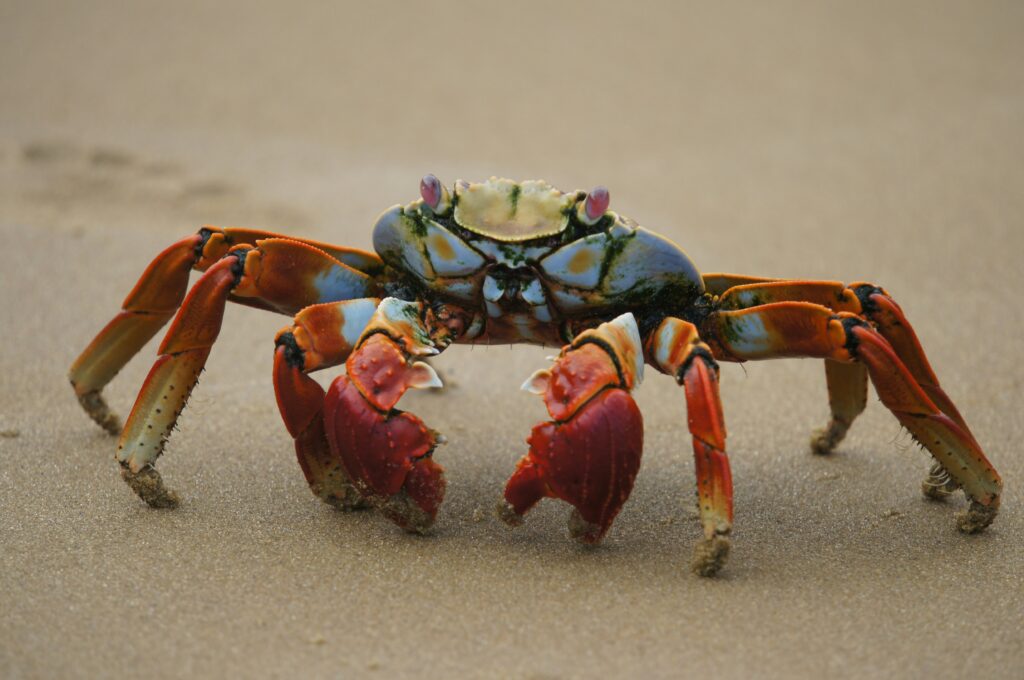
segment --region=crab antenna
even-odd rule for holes
[[[598,222],[603,216],[607,210],[610,202],[610,195],[607,189],[603,186],[597,186],[588,193],[585,200],[581,203],[577,209],[577,216],[580,221],[588,225],[592,225]]]
[[[421,196],[425,204],[436,214],[444,214],[451,208],[451,200],[450,195],[447,189],[434,174],[427,174],[422,179],[420,183],[420,190]]]

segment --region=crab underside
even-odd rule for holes
[[[426,532],[433,523],[446,490],[443,471],[432,455],[444,438],[396,405],[406,389],[440,387],[441,380],[425,360],[455,343],[528,342],[563,346],[553,365],[529,377],[523,388],[542,397],[551,419],[535,427],[497,508],[502,519],[514,526],[543,497],[559,498],[573,506],[569,524],[571,536],[588,543],[599,543],[630,494],[641,460],[644,426],[630,392],[641,382],[645,364],[673,377],[684,389],[696,466],[698,506],[704,533],[691,564],[700,575],[714,575],[726,561],[733,518],[732,487],[718,387],[718,362],[790,357],[824,358],[832,419],[810,442],[818,455],[832,452],[865,407],[869,379],[883,403],[935,459],[922,490],[930,498],[942,498],[962,488],[970,504],[957,523],[968,534],[990,525],[999,507],[1001,480],[936,377],[909,322],[887,291],[867,283],[771,279],[724,274],[701,275],[677,245],[608,210],[608,191],[562,193],[542,181],[457,183],[453,194],[430,174],[421,182],[421,200],[385,211],[374,229],[375,254],[256,230],[206,227],[168,247],[153,260],[116,315],[72,365],[70,379],[81,404],[98,425],[120,437],[117,455],[125,481],[151,507],[173,507],[179,502],[154,467],[216,340],[228,300],[295,317],[276,337],[273,371],[277,402],[307,481],[317,497],[341,509],[371,505],[408,531]],[[124,429],[101,397],[102,387],[173,317]],[[347,370],[324,391],[308,374],[343,364]],[[190,270],[204,272],[189,291]]]

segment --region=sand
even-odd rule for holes
[[[815,3],[714,9],[675,5],[354,4],[155,3],[150,7],[92,3],[6,3],[0,9],[0,319],[0,670],[1,677],[652,677],[1020,677],[1024,654],[1024,519],[1020,498],[1024,337],[1021,216],[1024,208],[1024,9],[1018,3]],[[436,456],[448,471],[448,495],[433,537],[406,536],[374,512],[341,513],[317,501],[306,487],[274,403],[270,377],[272,336],[288,319],[235,306],[159,469],[183,501],[174,511],[149,510],[123,484],[112,456],[115,442],[83,414],[64,378],[71,361],[114,312],[152,254],[204,223],[250,225],[368,248],[377,213],[416,196],[418,177],[431,170],[445,180],[540,176],[566,189],[608,184],[613,207],[681,243],[703,270],[874,281],[891,289],[911,317],[941,378],[1006,482],[1002,513],[986,534],[964,537],[953,522],[964,501],[928,502],[918,490],[930,462],[874,397],[833,457],[812,457],[808,439],[829,417],[821,364],[797,360],[724,367],[722,388],[736,490],[736,523],[729,565],[712,581],[686,569],[700,530],[693,513],[693,469],[681,392],[670,379],[650,373],[637,398],[646,418],[645,459],[632,497],[602,547],[584,550],[566,538],[566,506],[547,501],[517,530],[499,524],[490,511],[543,406],[517,387],[551,352],[540,348],[455,348],[436,361],[449,386],[444,394],[416,394],[403,402],[451,440]],[[108,387],[109,401],[125,416],[155,353],[154,342]]]

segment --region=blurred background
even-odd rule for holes
[[[880,247],[864,238],[879,229],[901,253],[942,233],[942,254],[952,261],[971,257],[970,239],[1007,237],[990,212],[1012,207],[983,200],[982,193],[1020,200],[1017,179],[1003,169],[1021,156],[1020,111],[1022,8],[1016,3],[727,3],[712,10],[699,3],[398,3],[307,3],[288,9],[276,3],[4,3],[3,124],[8,136],[109,146],[153,158],[187,163],[191,173],[243,182],[260,201],[286,204],[304,212],[302,223],[280,227],[320,231],[368,245],[367,228],[382,207],[409,199],[421,174],[432,170],[448,182],[490,176],[541,177],[567,189],[606,183],[618,209],[676,238],[708,269],[750,267],[765,275],[874,276],[867,268]],[[785,270],[767,243],[802,244],[822,255]],[[928,224],[919,218],[922,204],[930,211]],[[914,215],[902,205],[914,196]],[[973,272],[981,261],[963,262]]]
[[[408,405],[453,441],[437,457],[449,470],[449,496],[434,539],[413,540],[370,513],[341,516],[309,497],[276,412],[269,377],[271,337],[287,320],[235,308],[161,468],[187,501],[174,513],[149,512],[124,487],[110,458],[114,444],[81,415],[64,378],[66,367],[113,312],[154,253],[204,223],[254,226],[368,249],[372,224],[382,209],[417,198],[419,179],[542,178],[565,190],[606,184],[615,209],[679,243],[705,272],[874,281],[891,290],[913,320],[937,371],[1007,481],[1024,471],[1017,449],[1022,378],[1020,228],[1024,202],[1024,5],[1018,2],[514,3],[427,2],[94,2],[0,2],[0,319],[8,339],[0,358],[0,428],[18,434],[0,439],[0,670],[5,677],[128,675],[467,675],[509,677],[713,673],[717,676],[1012,675],[1022,659],[1021,516],[1012,481],[993,531],[975,540],[956,535],[951,509],[920,501],[917,488],[928,462],[875,399],[833,460],[811,459],[806,436],[828,418],[819,362],[783,362],[722,369],[737,499],[736,548],[720,581],[700,581],[684,569],[699,528],[690,513],[693,471],[681,395],[672,381],[651,375],[637,398],[646,416],[646,458],[634,495],[602,550],[584,552],[564,539],[564,507],[547,502],[514,534],[492,520],[490,510],[532,424],[545,417],[540,402],[514,391],[550,349],[455,348],[438,361],[451,389],[408,399]],[[126,413],[156,350],[151,346],[109,387],[110,400]]]

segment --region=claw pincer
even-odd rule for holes
[[[562,353],[551,370],[538,371],[524,384],[525,389],[542,395],[552,420],[535,427],[527,441],[530,447],[507,484],[499,513],[508,524],[518,524],[523,515],[544,497],[560,498],[576,508],[570,518],[570,533],[582,542],[597,543],[602,539],[629,496],[640,465],[643,440],[642,416],[629,392],[639,377],[631,354],[640,337],[616,331],[623,327],[635,332],[635,323],[630,314],[627,320],[617,320],[583,334]],[[624,336],[628,340],[620,347],[613,343]]]
[[[394,522],[410,531],[425,532],[433,523],[445,492],[444,469],[430,458],[439,441],[439,435],[426,427],[417,416],[394,409],[395,405],[409,387],[427,387],[440,385],[435,372],[426,363],[412,362],[402,346],[383,332],[368,336],[347,361],[348,375],[337,378],[330,387],[325,398],[324,416],[327,435],[332,452],[340,459],[358,491]]]

